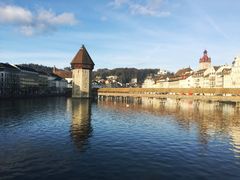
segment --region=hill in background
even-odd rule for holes
[[[121,68],[109,69],[103,68],[105,69],[99,69],[95,71],[93,71],[93,78],[94,80],[97,76],[103,78],[101,79],[106,79],[107,76],[116,76],[118,77],[118,81],[125,84],[126,83],[130,82],[132,78],[137,78],[138,82],[139,83],[143,83],[147,76],[152,74],[153,75],[158,73],[159,69],[146,69],[128,68]],[[44,72],[48,74],[51,74],[53,71],[53,67],[50,67],[37,64],[29,63],[31,64],[19,64],[22,66],[28,67],[36,70],[37,71]],[[72,71],[70,67],[65,67],[64,70],[68,71]]]

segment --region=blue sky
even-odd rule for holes
[[[176,71],[177,69],[190,66],[195,69],[198,65],[198,61],[204,49],[207,49],[214,65],[230,64],[235,56],[240,54],[240,15],[239,11],[240,7],[240,0],[56,0],[0,0],[0,61],[12,63],[16,64],[21,63],[35,63],[52,66],[54,65],[60,68],[68,66],[74,56],[81,46],[84,43],[96,65],[94,69],[103,68],[129,67],[144,68],[161,68]]]

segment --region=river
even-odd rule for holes
[[[112,180],[117,179],[148,179],[240,179],[240,109],[231,104],[226,104],[186,100],[179,102],[169,99],[142,98],[137,100],[131,99],[127,102],[106,101],[92,102],[85,100],[74,99],[61,97],[57,98],[44,98],[9,100],[0,100],[0,180],[11,179],[90,179]]]

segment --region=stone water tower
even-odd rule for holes
[[[83,45],[73,59],[71,63],[72,71],[72,77],[73,79],[72,84],[73,82],[72,91],[72,97],[75,98],[91,98],[91,91],[92,71],[95,65],[87,51],[84,45]]]

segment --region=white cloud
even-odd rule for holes
[[[73,25],[77,23],[77,21],[74,16],[74,14],[70,13],[64,13],[57,15],[54,12],[46,10],[40,10],[37,15],[36,20],[45,24],[54,25]]]
[[[129,2],[129,0],[115,0],[109,4],[113,5],[115,7],[119,7],[123,5],[124,4]]]
[[[108,18],[105,16],[103,16],[99,19],[102,21],[107,21]]]
[[[147,5],[135,4],[131,4],[130,7],[131,13],[134,14],[144,15],[151,16],[160,17],[169,16],[170,14],[170,12],[168,11],[159,11],[159,6],[152,6],[151,4]]]
[[[25,35],[26,36],[32,36],[34,34],[34,30],[32,26],[22,26],[19,28],[19,32]]]
[[[26,36],[32,36],[36,34],[41,34],[46,32],[50,32],[56,30],[60,26],[62,26],[73,25],[77,23],[77,21],[73,13],[69,13],[65,12],[61,14],[57,14],[51,11],[52,10],[47,10],[43,9],[36,12],[32,12],[19,6],[12,6],[9,5],[5,6],[0,6],[0,24],[14,24],[17,26],[17,30],[21,33]]]
[[[222,29],[209,15],[205,14],[206,20],[213,29],[226,39],[228,39],[229,41],[230,38]]]
[[[32,18],[32,13],[28,10],[21,7],[15,6],[11,6],[7,5],[9,6],[0,6],[0,23],[29,23],[31,22],[33,17]]]
[[[159,17],[169,16],[171,14],[169,11],[165,11],[161,10],[162,6],[163,6],[164,0],[145,0],[145,3],[139,3],[132,0],[115,0],[110,4],[114,6],[114,7],[118,7],[118,8],[124,5],[127,5],[128,9],[129,10],[131,14],[136,15],[150,16]]]

